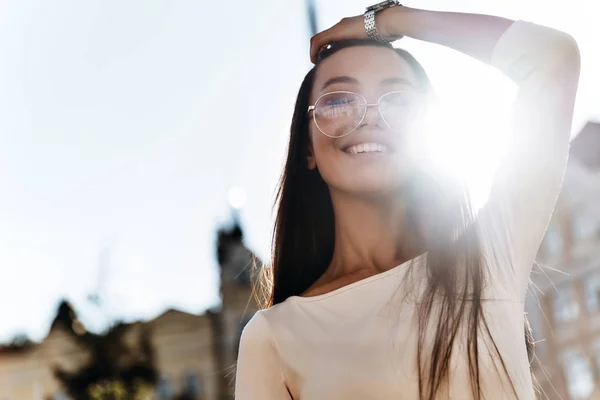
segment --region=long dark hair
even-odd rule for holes
[[[475,217],[465,188],[458,181],[446,178],[441,179],[430,171],[419,168],[419,172],[407,184],[409,219],[414,226],[410,227],[426,250],[427,284],[419,300],[416,315],[418,330],[417,364],[419,376],[419,398],[431,400],[448,381],[454,342],[461,331],[466,332],[469,371],[474,399],[481,399],[483,395],[479,366],[478,334],[482,333],[491,339],[492,353],[497,355],[501,369],[510,380],[513,392],[517,398],[515,387],[501,355],[491,335],[482,307],[482,296],[486,269],[479,235],[473,224]],[[318,62],[306,75],[299,90],[292,122],[286,163],[280,179],[276,200],[277,209],[273,237],[271,266],[262,270],[263,304],[265,308],[285,301],[288,297],[302,294],[326,271],[332,259],[335,237],[333,208],[328,188],[317,168],[311,170],[306,167],[309,148],[309,119],[306,112],[316,72],[321,61],[342,48],[358,45],[384,46],[395,52],[413,68],[423,89],[432,90],[428,76],[418,61],[407,51],[369,40],[348,40],[335,43],[321,53]],[[527,350],[531,360],[534,351],[528,324],[525,324]],[[430,352],[426,350],[425,339],[428,326],[435,332]]]

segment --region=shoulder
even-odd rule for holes
[[[255,313],[242,331],[237,360],[235,391],[235,398],[252,400],[259,399],[290,399],[289,392],[285,383],[285,377],[282,360],[273,342],[266,309]]]
[[[273,333],[273,325],[275,325],[277,320],[281,318],[282,314],[281,310],[286,308],[283,302],[282,304],[278,304],[269,308],[257,311],[244,327],[241,336],[241,341],[245,343],[249,342],[255,344],[255,345],[268,343],[272,341]]]
[[[250,342],[254,344],[268,340],[270,336],[270,329],[267,321],[264,315],[264,310],[258,310],[252,317],[244,327],[241,334],[241,342],[246,343]]]

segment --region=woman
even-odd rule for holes
[[[367,38],[362,16],[347,18],[311,39],[311,60],[316,63],[300,87],[292,124],[287,160],[280,184],[267,309],[258,312],[245,327],[240,343],[236,384],[237,400],[432,399],[533,399],[534,393],[526,342],[524,300],[531,267],[557,198],[567,158],[572,114],[579,73],[579,51],[570,35],[531,23],[490,16],[417,10],[397,5],[375,13],[376,30],[383,37],[406,36],[447,46],[495,66],[519,85],[509,150],[498,168],[488,202],[476,215],[470,208],[467,196],[459,183],[440,174],[411,151],[427,121],[422,120],[432,93],[426,74],[416,60],[406,52]]]

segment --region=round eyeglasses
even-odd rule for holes
[[[364,96],[353,92],[345,91],[334,91],[322,95],[316,100],[315,104],[308,107],[307,113],[313,110],[313,118],[316,126],[324,135],[333,138],[341,138],[353,132],[362,122],[369,107],[377,107],[381,117],[388,127],[394,131],[398,131],[407,126],[410,120],[421,106],[423,95],[414,91],[397,91],[389,92],[381,96],[376,104],[369,104]]]

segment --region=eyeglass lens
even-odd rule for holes
[[[363,97],[353,93],[345,92],[333,92],[322,96],[315,105],[314,117],[317,127],[325,134],[332,137],[340,137],[348,134],[358,127],[367,111],[366,101]],[[417,104],[416,94],[408,91],[389,92],[381,98],[379,104],[379,111],[385,122],[392,130],[401,130],[407,123]]]

